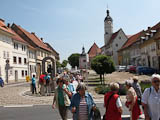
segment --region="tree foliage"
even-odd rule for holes
[[[61,67],[61,63],[58,61],[56,61],[56,67],[57,69]]]
[[[79,67],[79,58],[80,54],[78,53],[75,53],[71,54],[68,58],[68,60],[69,64],[73,67],[71,68],[75,68],[75,66]]]
[[[66,68],[66,67],[68,63],[68,61],[67,60],[63,60],[61,66],[61,67]]]
[[[112,73],[114,70],[115,72],[115,67],[113,62],[111,58],[111,57],[103,55],[99,55],[95,57],[94,57],[92,61],[91,62],[91,67],[96,73],[100,75],[101,85],[102,83],[102,74],[103,76],[103,84],[104,82],[104,74],[107,73],[105,74]]]

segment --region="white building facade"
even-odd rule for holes
[[[16,34],[16,40],[13,36],[12,40],[13,38],[13,49],[12,53],[13,57],[13,64],[12,68],[13,66],[14,81],[17,82],[23,81],[27,78],[25,77],[28,76],[28,58],[27,54],[28,50],[27,43],[23,40],[20,41],[19,39],[21,39],[23,38],[21,38],[17,35]],[[18,36],[20,38],[18,39],[17,39]],[[22,42],[23,41],[25,42]]]
[[[12,82],[13,78],[13,73],[12,68],[13,64],[12,49],[13,51],[12,42],[12,37],[14,34],[10,31],[7,30],[6,27],[7,26],[3,27],[1,25],[5,25],[4,22],[5,21],[0,20],[0,70],[0,75],[2,78],[6,83],[11,82],[8,80],[11,80]],[[6,69],[7,71],[6,66],[6,62],[8,59],[10,67],[9,65],[8,67],[8,76],[7,78]]]

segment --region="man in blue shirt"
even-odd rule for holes
[[[33,75],[32,80],[32,94],[36,93],[37,95],[36,86],[36,80],[35,75]]]

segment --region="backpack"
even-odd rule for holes
[[[96,107],[95,111],[92,110],[92,120],[101,120],[101,115],[100,110]]]

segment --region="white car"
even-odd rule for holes
[[[116,71],[121,72],[126,70],[126,66],[124,66],[118,65],[120,66],[116,66]]]

